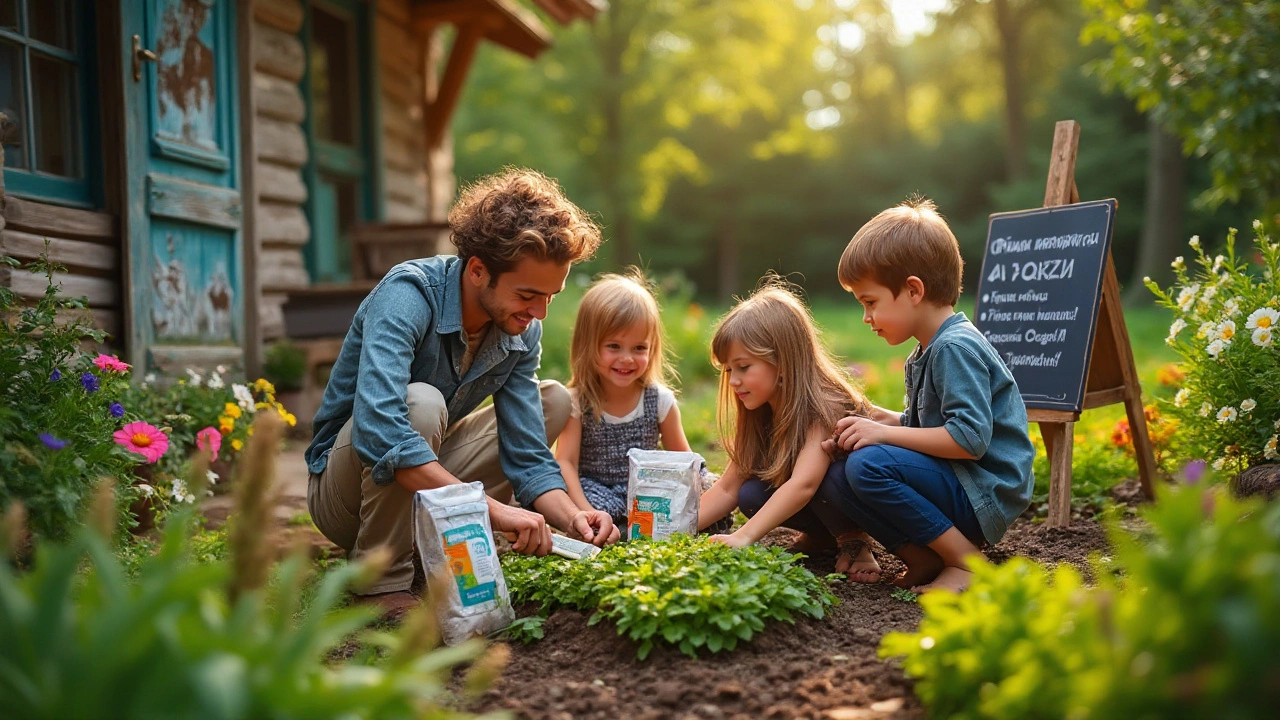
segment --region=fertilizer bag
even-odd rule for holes
[[[444,573],[452,580],[444,597],[436,599],[437,614],[443,640],[447,645],[455,645],[475,635],[485,635],[509,626],[515,619],[493,540],[485,493],[480,481],[419,491],[414,494],[413,505],[414,540],[427,573]]]
[[[698,453],[632,449],[628,451],[629,465],[629,479],[627,493],[628,521],[627,539],[649,538],[662,539],[675,533],[696,534],[698,527],[698,514],[702,484],[701,471],[705,461]]]

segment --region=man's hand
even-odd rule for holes
[[[599,547],[616,542],[620,539],[620,530],[614,524],[609,514],[600,510],[577,511],[571,518],[568,532],[571,537],[591,543]]]
[[[494,530],[515,535],[515,539],[512,544],[512,550],[527,555],[545,556],[552,550],[551,533],[543,515],[519,508],[491,503],[490,508],[490,517]]]
[[[828,448],[827,443],[833,443],[836,448],[851,452],[869,445],[884,443],[887,435],[888,426],[867,418],[852,416],[839,419],[836,428],[829,440],[823,443],[824,450]]]
[[[709,538],[711,542],[723,544],[733,548],[742,548],[752,543],[739,532],[728,535],[719,534],[713,535]]]

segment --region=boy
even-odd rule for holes
[[[920,592],[939,588],[959,592],[967,587],[971,574],[966,562],[982,545],[998,543],[1010,523],[1029,506],[1034,483],[1032,468],[1035,451],[1028,435],[1026,410],[1013,377],[994,349],[955,306],[959,298],[963,264],[955,237],[930,200],[913,198],[876,216],[859,230],[845,249],[838,268],[840,282],[864,307],[864,322],[892,346],[913,338],[919,342],[905,364],[906,408],[901,414],[876,407],[870,418],[848,417],[840,420],[826,448],[849,451],[843,478],[833,478],[843,513],[907,564],[907,571],[894,584]]]

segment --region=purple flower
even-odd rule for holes
[[[56,451],[60,450],[65,447],[67,441],[59,439],[49,433],[40,433],[38,436],[41,442],[50,449]]]
[[[56,382],[60,380],[62,376],[60,370],[55,368],[52,372],[49,378],[50,382]]]
[[[1188,484],[1197,484],[1204,476],[1207,464],[1205,460],[1194,460],[1187,464],[1183,469],[1182,473],[1184,481]]]
[[[81,383],[85,389],[87,391],[91,393],[98,391],[100,387],[99,378],[91,372],[85,371],[81,377]]]
[[[112,416],[118,418],[122,417],[124,415],[125,411],[122,405],[118,402],[112,402],[109,407],[109,411]]]

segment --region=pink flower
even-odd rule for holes
[[[103,371],[108,371],[124,373],[129,371],[132,366],[120,360],[114,355],[110,356],[103,354],[99,354],[92,362]]]
[[[165,454],[169,445],[169,438],[157,428],[149,423],[139,421],[127,424],[113,434],[114,440],[130,451],[144,456],[148,464],[152,464]]]
[[[211,454],[211,460],[217,460],[222,441],[220,429],[210,426],[199,431],[196,436],[196,443],[199,450],[208,450]]]

